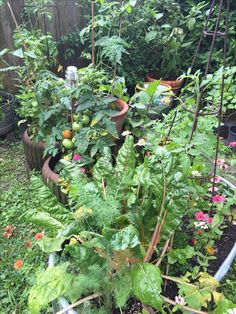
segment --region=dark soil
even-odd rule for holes
[[[217,258],[215,260],[211,260],[209,264],[211,264],[209,266],[208,273],[213,276],[218,270],[221,265],[222,264],[232,248],[236,240],[236,225],[230,224],[224,231],[222,236],[220,240],[216,241],[217,252],[216,255]]]

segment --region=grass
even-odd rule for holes
[[[32,189],[30,183],[30,174],[26,170],[23,149],[21,142],[13,143],[2,142],[0,144],[0,280],[1,284],[0,291],[0,314],[12,313],[17,314],[26,314],[30,313],[28,309],[27,302],[29,290],[34,282],[36,270],[45,267],[47,257],[37,248],[37,244],[34,238],[35,234],[41,231],[30,225],[25,224],[21,219],[21,215],[26,211],[32,208],[32,206],[37,207],[40,205],[35,193]],[[4,238],[4,228],[9,225],[13,225],[14,229],[12,235],[8,238]],[[23,267],[20,269],[14,269],[14,262],[17,260],[23,260]],[[29,248],[26,247],[26,241],[30,241],[31,247]]]

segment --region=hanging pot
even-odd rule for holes
[[[170,86],[174,94],[179,94],[180,91],[183,85],[184,81],[185,80],[181,79],[179,80],[160,80],[161,84],[166,84]],[[160,79],[160,77],[157,72],[151,72],[146,75],[146,81],[148,82],[152,82]]]
[[[14,103],[14,96],[9,93],[2,91],[0,91],[0,137],[9,133],[14,129],[15,125],[15,117],[13,105]]]

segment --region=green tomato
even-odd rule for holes
[[[80,121],[79,123],[77,122],[73,122],[72,127],[72,128],[75,132],[79,132],[83,127],[83,125]]]
[[[72,140],[68,139],[64,139],[62,142],[62,144],[65,148],[69,149],[73,148],[74,144],[73,144]]]
[[[82,116],[81,121],[82,124],[84,125],[88,125],[90,123],[90,119],[87,115],[83,115],[85,116]]]
[[[81,115],[82,114],[78,113],[73,115],[73,119],[77,122],[80,122],[81,116]]]

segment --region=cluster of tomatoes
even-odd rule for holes
[[[74,122],[72,124],[72,130],[68,130],[68,129],[63,131],[63,138],[62,145],[67,149],[72,149],[74,146],[75,139],[73,136],[73,132],[79,132],[82,128],[86,126],[90,123],[90,119],[88,115],[82,115],[78,113],[79,114],[75,114],[73,117]]]

